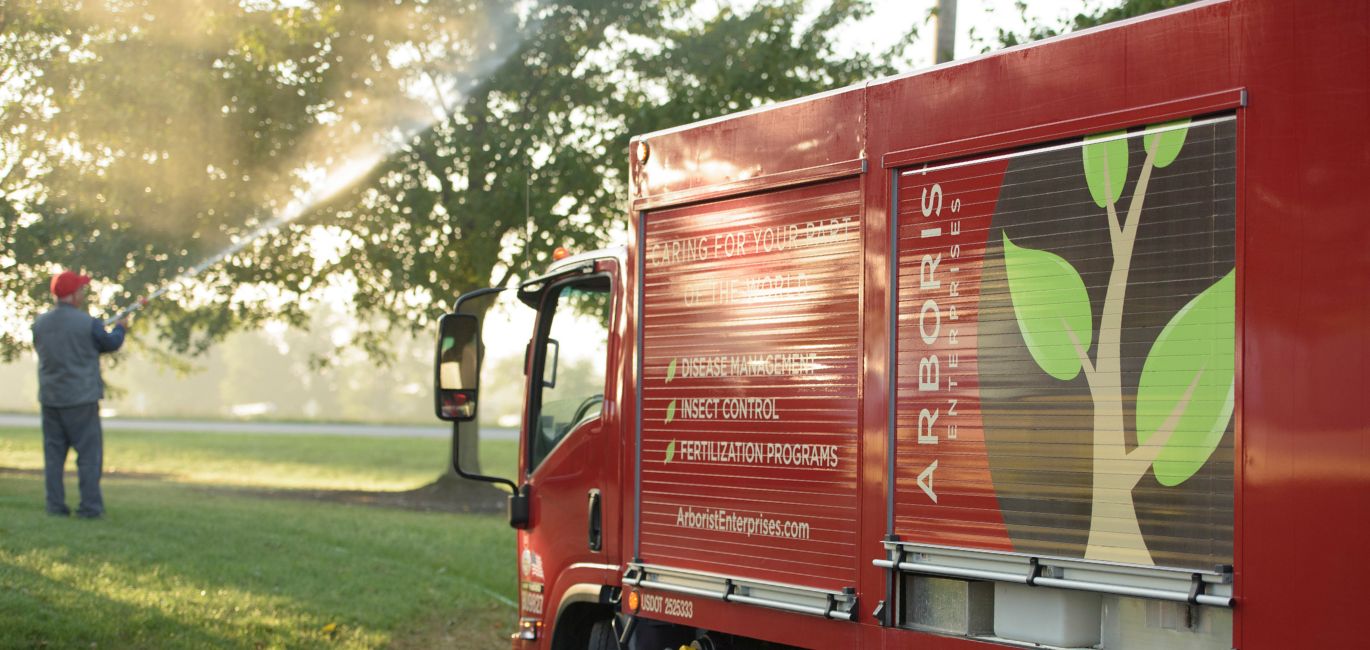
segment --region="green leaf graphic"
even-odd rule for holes
[[[1003,233],[1004,257],[1011,298],[1020,332],[1034,359],[1045,372],[1060,380],[1072,380],[1081,370],[1081,352],[1087,352],[1092,343],[1092,311],[1083,280],[1073,267],[1061,257],[1051,253],[1017,246]]]
[[[665,463],[668,464],[672,462],[675,452],[676,444],[676,440],[673,439],[668,445],[666,449],[665,456]]]
[[[1148,153],[1158,147],[1153,163],[1156,168],[1163,168],[1171,164],[1178,156],[1186,138],[1190,119],[1185,119],[1161,124],[1151,125],[1151,128],[1186,125],[1182,128],[1144,136],[1144,147]]]
[[[676,373],[677,359],[673,359],[668,365],[665,383],[670,383],[673,379]]]
[[[665,423],[668,424],[673,420],[676,408],[676,401],[672,400],[668,406],[668,407],[665,419]]]
[[[1122,135],[1126,132],[1119,131],[1086,137],[1082,155],[1085,175],[1088,186],[1095,203],[1101,208],[1116,202],[1120,197],[1127,178],[1128,154],[1128,144],[1126,138],[1088,144],[1092,141]]]
[[[1201,468],[1223,437],[1234,408],[1235,328],[1235,269],[1192,300],[1172,318],[1156,339],[1144,364],[1137,393],[1136,426],[1139,443],[1146,443],[1164,427],[1173,430],[1152,465],[1158,482],[1169,487],[1183,483]]]

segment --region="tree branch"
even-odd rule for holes
[[[1201,366],[1191,382],[1168,416],[1151,436],[1145,444],[1139,443],[1137,447],[1125,455],[1129,461],[1135,461],[1134,466],[1140,468],[1137,472],[1138,476],[1145,473],[1174,434],[1180,419],[1187,408],[1202,376],[1205,368]]]
[[[498,287],[505,287],[512,277],[514,272],[514,267],[511,265],[507,265],[505,271],[500,279],[494,284],[491,286]]]
[[[413,148],[415,154],[429,171],[438,179],[444,208],[451,212],[455,193],[445,168],[436,153],[428,151],[425,143],[421,143]]]
[[[417,49],[420,61],[423,65],[423,72],[425,77],[430,81],[441,109],[446,116],[449,123],[455,123],[454,113],[452,108],[450,107],[438,82],[432,71],[427,55],[421,45]]]
[[[1095,368],[1087,353],[1073,328],[1069,326],[1065,318],[1061,318],[1061,323],[1069,338],[1080,362],[1088,383],[1093,387],[1095,379]]]
[[[1113,246],[1115,257],[1118,253],[1117,248],[1123,236],[1123,229],[1119,221],[1119,217],[1114,203],[1110,201],[1106,203],[1107,214],[1109,221],[1110,238]],[[1105,189],[1111,196],[1111,189],[1108,188],[1109,182],[1106,177],[1105,184]]]
[[[1110,236],[1114,256],[1100,321],[1098,344],[1096,350],[1098,372],[1113,379],[1113,385],[1096,394],[1096,412],[1101,406],[1100,402],[1106,401],[1109,406],[1110,421],[1107,428],[1117,434],[1110,443],[1122,449],[1124,431],[1121,386],[1120,349],[1124,302],[1142,207],[1155,157],[1155,148],[1147,154],[1129,206],[1126,224],[1118,228],[1116,208],[1109,202]]]
[[[1161,148],[1157,145],[1148,151],[1137,182],[1134,188],[1134,192],[1128,210],[1126,223],[1122,234],[1130,252],[1136,236],[1140,220],[1140,216],[1148,187],[1151,174],[1153,170],[1156,151]]]

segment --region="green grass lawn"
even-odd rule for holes
[[[346,436],[105,431],[105,472],[110,476],[131,472],[164,475],[165,480],[251,487],[397,491],[412,489],[428,483],[440,472],[451,445],[447,440],[434,439]],[[43,465],[41,435],[37,429],[0,428],[0,467],[19,469],[41,469]],[[481,446],[482,468],[488,472],[511,477],[516,471],[516,442],[502,440],[484,440]],[[68,468],[74,472],[74,452],[68,459]]]
[[[166,479],[106,477],[103,486],[109,515],[99,522],[46,516],[40,476],[0,473],[0,647],[169,648],[424,647],[432,643],[432,630],[457,631],[457,648],[506,647],[515,617],[515,536],[499,516],[409,512],[329,502],[260,497],[232,486],[379,489],[415,487],[434,478],[433,458],[447,452],[445,441],[310,436],[132,433],[107,433],[107,466],[122,468],[136,476],[165,475]],[[36,431],[0,431],[0,467],[40,467]],[[513,459],[512,443],[483,444],[489,469]],[[68,499],[76,500],[75,472],[68,472]]]

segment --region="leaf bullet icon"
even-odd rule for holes
[[[665,463],[668,464],[672,462],[675,452],[676,442],[677,441],[673,439],[668,445],[666,449],[665,456]]]
[[[668,366],[665,381],[665,383],[670,383],[673,379],[676,373],[677,363],[678,359],[673,359]]]
[[[665,423],[668,424],[673,420],[676,408],[676,400],[672,400],[668,406],[667,412],[666,414]]]

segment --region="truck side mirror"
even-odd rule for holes
[[[480,347],[480,325],[478,317],[470,314],[450,313],[443,316],[439,322],[438,345],[435,360],[435,408],[437,417],[444,421],[470,421],[476,418],[479,385]]]

